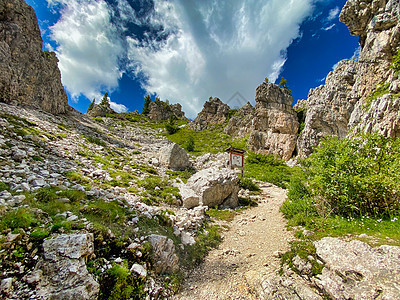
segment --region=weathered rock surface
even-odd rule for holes
[[[38,289],[37,294],[41,297],[48,299],[96,299],[99,292],[99,285],[87,271],[85,260],[94,253],[94,247],[93,243],[94,239],[93,234],[70,234],[72,235],[63,234],[51,239],[45,240],[43,244],[44,254],[44,259],[39,262],[34,273],[41,272],[41,278],[38,284]]]
[[[243,137],[250,133],[254,126],[254,118],[256,112],[254,108],[249,102],[241,108],[238,112],[229,119],[228,125],[224,128],[224,132],[231,135],[238,137]]]
[[[294,152],[296,146],[296,142],[299,124],[296,114],[292,107],[293,99],[288,89],[282,88],[274,84],[263,83],[256,89],[256,116],[253,123],[254,129],[251,134],[248,143],[251,150],[256,152],[276,155],[285,160],[289,160]]]
[[[348,125],[352,111],[357,100],[348,98],[355,81],[355,77],[357,73],[357,62],[353,61],[341,61],[333,72],[329,73],[326,79],[326,84],[310,90],[307,102],[308,109],[306,115],[305,126],[298,139],[297,144],[299,151],[299,155],[307,155],[311,153],[313,148],[318,144],[321,138],[326,135],[335,135],[344,138],[348,131]]]
[[[57,65],[58,61],[54,53],[46,52],[42,51],[42,41],[38,24],[34,10],[22,0],[9,0],[0,2],[0,101],[15,105],[27,105],[38,108],[48,112],[57,114],[67,112],[69,109],[67,96],[61,83],[61,76]]]
[[[228,113],[230,108],[227,104],[223,103],[220,99],[216,97],[204,103],[203,109],[198,115],[195,119],[188,127],[194,130],[199,131],[211,128],[216,125],[223,124],[227,119]]]
[[[365,243],[355,240],[348,242],[335,238],[326,237],[321,240],[314,243],[318,255],[326,264],[321,275],[317,276],[314,283],[333,299],[375,299],[379,297],[381,299],[396,299],[399,295],[399,287],[397,283],[400,282],[400,247],[384,245],[374,249]]]
[[[283,268],[283,275],[281,276],[276,273],[271,274],[262,281],[260,294],[266,299],[325,299],[324,295],[331,299],[397,299],[399,294],[398,282],[400,281],[400,247],[384,245],[377,248],[373,248],[367,244],[357,240],[347,242],[336,238],[326,237],[314,243],[317,257],[326,263],[321,275],[313,276],[310,270],[311,266],[306,265],[311,263],[299,257],[294,257],[293,264],[300,276],[286,265]]]
[[[157,235],[153,234],[148,237],[148,240],[151,244],[153,248],[154,271],[159,274],[167,273],[171,273],[179,269],[179,259],[175,252],[175,247],[173,241],[162,235]]]
[[[199,196],[199,202],[201,206],[207,206],[211,207],[218,206],[234,208],[238,206],[238,197],[239,187],[237,183],[238,182],[238,178],[234,170],[227,169],[225,168],[221,169],[214,167],[202,170],[190,177],[187,183],[186,188],[194,191],[194,194]]]
[[[104,117],[108,114],[116,114],[116,113],[110,106],[109,102],[101,104],[94,104],[93,108],[87,112],[87,116],[88,115],[92,117]]]
[[[188,155],[187,155],[186,151],[177,144],[175,143],[171,143],[162,148],[159,153],[159,160],[162,165],[173,170],[183,170],[191,166]]]
[[[399,82],[394,70],[390,68],[393,56],[397,53],[400,43],[399,1],[369,1],[349,0],[344,6],[340,15],[340,20],[348,26],[351,34],[360,37],[359,43],[361,48],[358,61],[342,61],[334,71],[329,74],[324,85],[311,90],[309,94],[307,115],[304,129],[300,136],[297,144],[299,155],[308,155],[317,144],[322,136],[329,134],[344,138],[348,133],[352,135],[361,132],[368,132],[377,131],[389,136],[400,136],[400,128],[398,119],[399,113],[398,104],[394,99],[399,90]],[[379,85],[385,85],[389,86],[384,97],[378,97],[371,102],[370,96]]]
[[[179,104],[169,104],[166,102],[160,100],[156,100],[156,101],[150,103],[149,108],[149,112],[148,116],[150,120],[157,121],[164,121],[169,120],[170,117],[173,116],[178,119],[186,119],[185,114],[182,110],[182,106],[178,103]]]

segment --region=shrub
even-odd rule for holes
[[[371,216],[390,215],[400,209],[400,175],[398,171],[400,167],[400,139],[389,138],[376,134],[369,135],[359,135],[352,139],[348,138],[341,140],[335,137],[328,137],[303,164],[309,174],[309,182],[311,194],[317,202],[320,215],[338,214],[342,216],[373,215]]]
[[[49,236],[50,233],[46,230],[42,229],[37,229],[30,234],[30,239],[34,241],[40,242],[41,241],[48,236]]]
[[[58,197],[54,189],[53,188],[49,188],[45,187],[44,188],[40,188],[36,193],[36,197],[39,202],[51,202],[57,199],[58,199]]]
[[[195,142],[193,136],[189,136],[184,146],[185,150],[189,152],[193,152],[195,147]]]
[[[148,114],[150,111],[149,106],[151,102],[151,100],[150,95],[147,95],[144,99],[144,107],[142,113],[144,115],[148,115]]]
[[[13,210],[5,214],[1,221],[0,226],[1,229],[5,229],[7,228],[14,229],[23,228],[21,229],[26,229],[36,222],[36,219],[35,219],[33,214],[26,208],[18,208],[17,210]]]
[[[9,186],[5,183],[0,181],[0,192],[5,190],[9,190]]]
[[[241,178],[239,181],[239,186],[244,189],[251,191],[260,191],[260,189],[257,184],[255,184],[251,178]]]

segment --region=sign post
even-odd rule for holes
[[[240,149],[232,147],[230,147],[225,151],[229,153],[229,165],[231,169],[237,168],[241,169],[242,178],[243,178],[244,172],[244,156],[245,150]]]

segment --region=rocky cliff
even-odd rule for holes
[[[67,96],[61,83],[61,76],[57,65],[58,61],[54,53],[46,52],[42,51],[42,41],[36,16],[34,10],[22,0],[9,0],[5,1],[0,1],[0,101],[11,104],[20,105],[27,105],[38,108],[51,113],[64,113],[69,109]]]
[[[216,98],[211,98],[204,104],[203,109],[198,115],[195,119],[190,125],[190,128],[197,131],[208,129],[216,126],[214,125],[220,125],[224,123],[227,119],[230,108],[227,104],[223,103],[220,99],[215,97]]]
[[[313,147],[317,145],[321,137],[328,134],[343,137],[348,134],[377,131],[389,136],[400,136],[400,126],[399,99],[400,83],[397,72],[392,66],[393,61],[400,44],[399,2],[390,0],[370,1],[348,0],[340,15],[340,20],[348,26],[351,34],[360,37],[359,41],[361,49],[358,61],[347,60],[340,62],[336,69],[327,76],[326,84],[311,90],[307,102],[308,109],[304,128],[298,140],[297,144],[299,155],[305,155],[311,153]]]
[[[181,104],[172,104],[172,105],[167,102],[166,102],[156,99],[155,101],[150,103],[149,108],[149,112],[148,116],[150,120],[157,121],[164,121],[169,120],[170,117],[173,116],[178,119],[186,120],[185,114],[186,113],[182,112],[182,108]]]

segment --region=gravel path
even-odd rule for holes
[[[287,251],[289,247],[289,241],[293,239],[291,233],[286,231],[284,218],[278,210],[286,198],[286,192],[280,188],[266,184],[262,188],[263,198],[257,207],[251,208],[236,216],[234,220],[228,224],[229,230],[223,233],[223,240],[218,249],[212,250],[206,258],[205,262],[185,276],[181,292],[172,299],[259,299],[256,292],[261,278],[266,274],[279,267],[280,262],[277,253]]]

